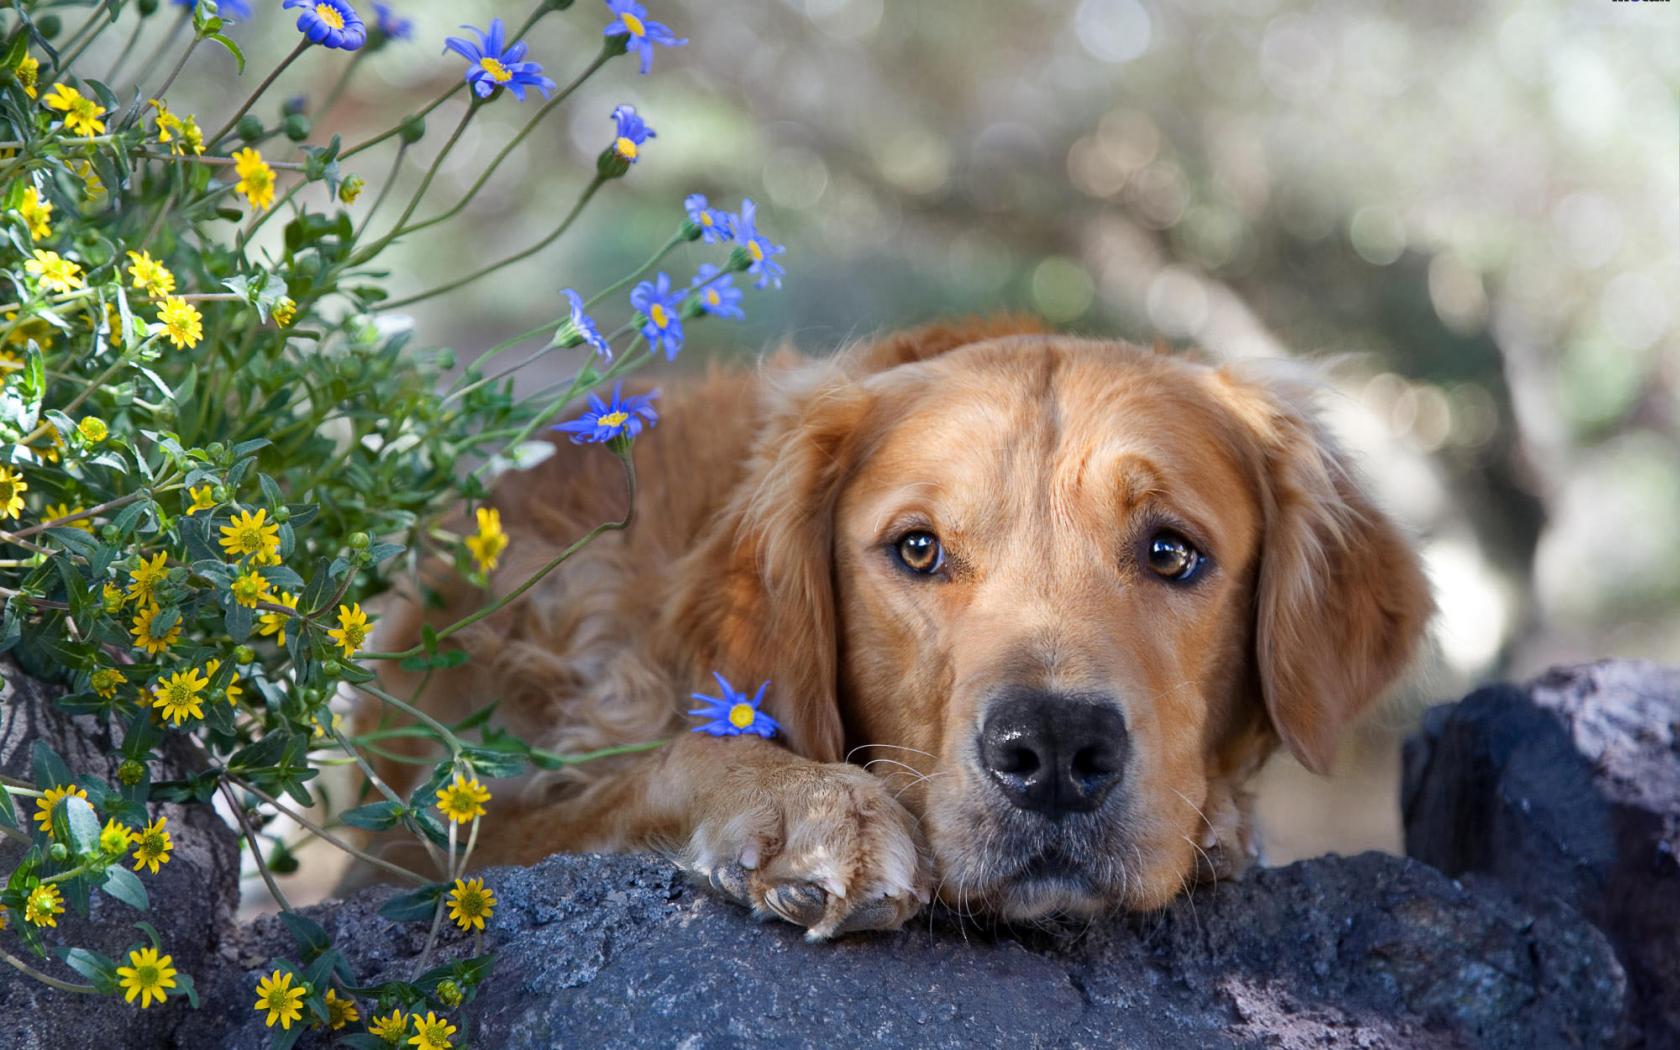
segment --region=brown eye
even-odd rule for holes
[[[939,539],[930,532],[919,530],[908,533],[899,540],[894,549],[897,559],[906,570],[922,575],[931,575],[939,570],[943,563],[943,551]]]
[[[1157,533],[1150,539],[1147,550],[1147,562],[1150,570],[1163,579],[1181,583],[1190,581],[1198,574],[1204,561],[1203,555],[1187,540],[1176,532],[1165,530]]]

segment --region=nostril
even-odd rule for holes
[[[1000,773],[1013,775],[1028,776],[1038,771],[1041,763],[1038,754],[1032,749],[1020,746],[1004,748],[998,756],[993,768]]]
[[[1099,780],[1119,772],[1120,768],[1113,750],[1103,745],[1093,745],[1078,750],[1072,758],[1071,771],[1074,776],[1082,780]]]

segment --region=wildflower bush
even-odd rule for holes
[[[488,781],[601,756],[549,754],[488,726],[489,710],[447,726],[377,684],[376,660],[424,672],[467,662],[451,635],[514,600],[586,542],[629,521],[603,522],[531,577],[405,652],[370,651],[368,603],[423,560],[444,558],[483,585],[509,543],[494,509],[478,506],[495,471],[540,455],[546,426],[617,454],[633,496],[630,441],[658,419],[652,394],[625,394],[618,380],[648,360],[680,353],[686,323],[742,316],[742,285],[779,286],[782,272],[747,200],[731,214],[694,195],[672,210],[672,234],[635,273],[590,295],[554,288],[555,319],[483,349],[467,367],[378,317],[515,265],[562,236],[601,190],[632,172],[657,135],[630,105],[602,115],[603,147],[587,184],[557,227],[529,247],[429,292],[394,300],[382,285],[381,254],[406,235],[457,219],[519,144],[586,80],[611,66],[645,74],[684,42],[634,0],[543,1],[512,31],[499,20],[440,46],[455,84],[379,134],[351,144],[312,122],[309,107],[268,97],[276,76],[295,62],[318,65],[330,107],[357,62],[382,47],[417,47],[410,22],[384,3],[365,13],[346,0],[285,0],[259,11],[243,1],[16,0],[0,9],[0,189],[6,209],[0,251],[0,646],[26,674],[64,686],[61,709],[112,723],[122,762],[110,783],[36,745],[31,778],[0,783],[0,830],[17,858],[0,891],[0,963],[68,992],[121,997],[138,1009],[197,1004],[194,985],[147,922],[148,882],[174,850],[164,804],[217,805],[238,828],[298,947],[264,969],[254,1005],[282,1048],[319,1026],[348,1046],[461,1047],[470,1037],[470,1004],[491,963],[479,949],[497,904],[493,885],[465,875],[482,820],[495,818]],[[426,947],[409,979],[364,985],[320,926],[292,910],[274,875],[295,867],[294,846],[265,829],[280,814],[409,885],[382,910],[391,921],[428,924]],[[256,32],[294,35],[295,46],[237,105],[170,94],[194,53],[248,76],[239,39]],[[523,106],[531,113],[455,202],[427,201],[439,168],[484,106]],[[134,919],[134,945],[117,960],[56,939],[60,915],[87,912],[93,894],[106,894]],[[423,737],[435,746],[429,777],[404,798],[368,762],[394,736]],[[521,40],[533,24],[564,16],[582,49],[569,82],[559,86]],[[415,872],[358,850],[344,827],[413,834],[433,867]],[[321,769],[354,764],[365,781],[363,805],[313,820]],[[523,398],[513,397],[512,375],[527,363],[571,351],[576,374]],[[393,717],[357,736],[331,710],[330,701],[355,692]],[[179,780],[154,779],[160,746],[176,737],[195,761]],[[686,283],[658,268],[673,250],[690,241],[708,259]],[[126,42],[100,80],[87,68],[89,46],[107,32]],[[173,29],[150,60],[133,54],[147,19],[172,19]],[[444,936],[472,938],[469,958],[427,968]],[[446,136],[431,135],[429,116],[454,99],[463,113]],[[86,979],[62,982],[37,968],[51,952]],[[407,165],[423,173],[413,194],[391,192]],[[555,422],[583,394],[590,405],[580,418]],[[596,316],[625,318],[609,331]]]

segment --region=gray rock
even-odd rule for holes
[[[1633,662],[1611,661],[1551,671],[1527,687],[1503,685],[1480,690],[1457,704],[1432,710],[1406,747],[1403,798],[1407,853],[1451,874],[1476,873],[1496,880],[1528,901],[1560,899],[1600,926],[1609,937],[1627,971],[1630,989],[1629,1046],[1680,1047],[1680,733],[1680,670]]]
[[[166,817],[173,844],[171,859],[156,872],[140,874],[153,907],[142,913],[99,893],[93,895],[89,918],[81,918],[68,908],[49,935],[48,942],[96,950],[126,965],[125,947],[146,940],[133,924],[142,920],[153,924],[178,970],[204,982],[219,961],[220,933],[233,930],[239,891],[239,842],[229,827],[208,807],[163,805],[153,812]],[[0,965],[0,1045],[14,1050],[70,1050],[75,1047],[162,1046],[187,1007],[180,999],[141,1011],[121,1000],[59,992]],[[10,665],[1,666],[7,684],[0,696],[0,774],[32,781],[31,752],[37,739],[56,750],[74,773],[96,775],[114,784],[120,730],[92,716],[70,717],[54,707],[52,700],[62,692],[23,675]],[[83,984],[86,979],[54,957],[43,961],[32,956],[11,933],[6,933],[5,948],[51,976]],[[178,739],[165,749],[165,760],[152,766],[154,780],[180,777],[188,760]],[[0,877],[12,870],[22,852],[19,846],[0,838]]]
[[[1158,914],[1105,921],[1075,931],[999,930],[943,915],[901,931],[812,946],[787,924],[754,922],[744,911],[687,886],[669,865],[647,857],[560,855],[528,868],[493,869],[485,878],[501,900],[485,943],[497,959],[477,1001],[462,1010],[476,1047],[1117,1047],[1151,1050],[1196,1047],[1522,1048],[1612,1046],[1622,1010],[1623,975],[1599,932],[1560,905],[1518,906],[1500,890],[1465,888],[1415,861],[1376,854],[1308,861],[1200,890]],[[264,1047],[267,1033],[251,1006],[259,970],[293,944],[277,920],[265,918],[228,941],[222,981],[205,985],[206,1007],[183,1022],[176,1045],[187,1050]],[[374,914],[389,890],[369,890],[344,903],[309,909],[368,981],[411,977],[425,930],[417,924],[395,926]],[[465,956],[471,941],[451,936],[442,958]],[[329,1045],[312,1033],[299,1046]]]

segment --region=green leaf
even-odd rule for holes
[[[488,779],[501,779],[515,776],[523,771],[526,763],[526,755],[515,748],[496,748],[468,746],[462,749],[462,756],[472,767],[476,773]],[[524,746],[517,741],[512,742],[517,745]]]
[[[393,922],[428,921],[433,917],[439,899],[448,887],[446,883],[439,883],[426,886],[412,892],[394,896],[378,908],[381,916]]]
[[[237,73],[242,76],[245,65],[245,58],[241,48],[231,39],[220,32],[208,34],[205,38],[220,45],[228,51],[234,58],[237,64]]]
[[[190,975],[177,972],[176,977],[176,987],[168,993],[172,996],[185,995],[188,999],[191,1007],[195,1010],[199,1008],[199,1001],[194,982]]]
[[[149,899],[146,889],[138,877],[131,871],[114,863],[108,870],[101,888],[108,894],[138,910],[145,911],[149,910]]]
[[[42,741],[36,740],[32,748],[32,770],[36,785],[42,788],[64,786],[75,783],[68,768],[60,756]]]
[[[383,801],[365,805],[346,811],[339,816],[341,822],[356,827],[377,831],[392,827],[400,820],[406,811],[405,807],[390,801]]]
[[[75,856],[97,851],[100,825],[92,806],[85,800],[77,796],[70,796],[61,800],[53,807],[52,818],[53,835],[56,841],[65,843]]]
[[[79,529],[66,526],[55,526],[45,530],[43,535],[58,543],[67,550],[88,559],[97,557],[102,546],[95,537]]]
[[[64,962],[83,976],[103,993],[109,994],[117,990],[116,962],[101,954],[84,948],[60,948],[59,953]]]
[[[282,922],[292,934],[308,957],[312,958],[331,947],[331,939],[320,925],[307,917],[295,912],[282,912],[280,916]]]

